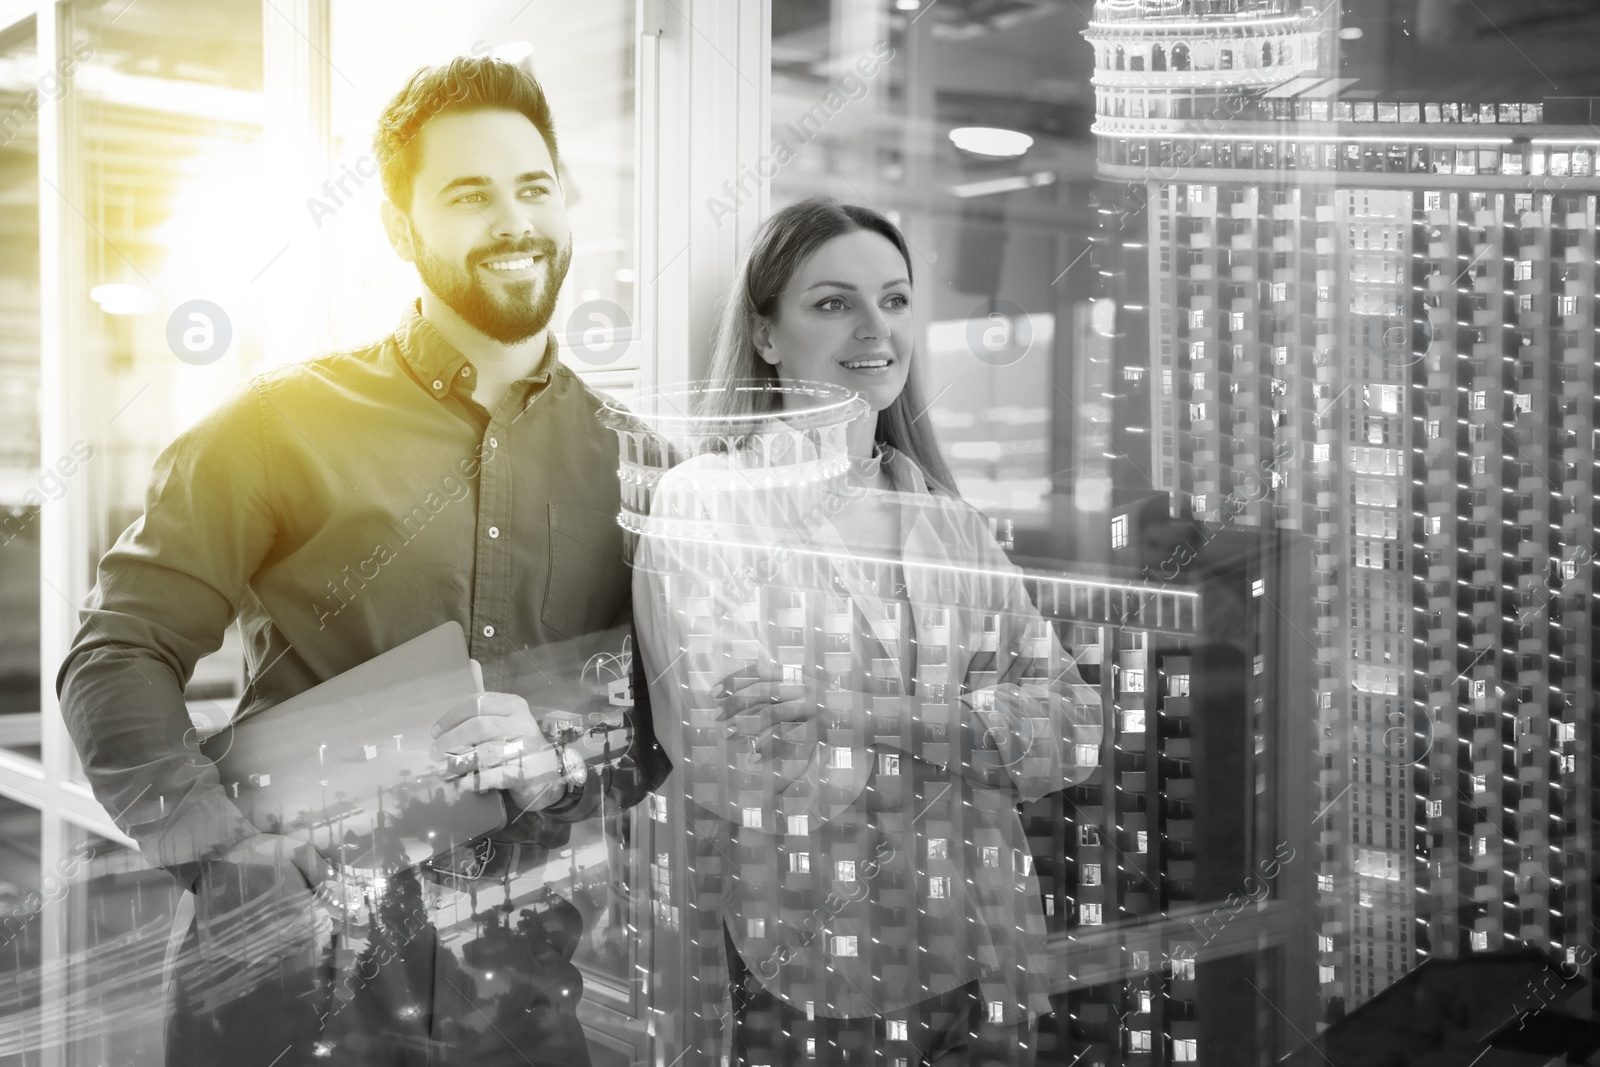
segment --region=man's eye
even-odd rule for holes
[[[464,204],[469,203],[478,203],[484,199],[483,194],[476,192],[463,194],[452,201],[452,203]]]
[[[547,187],[539,186],[525,188],[523,191],[523,196],[538,198],[543,198],[550,195],[550,191]]]

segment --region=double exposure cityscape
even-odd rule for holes
[[[1600,1063],[1597,659],[1600,519],[1600,6],[1584,0],[472,0],[21,0],[0,10],[0,1067],[355,1064],[1379,1067],[1539,1067]]]

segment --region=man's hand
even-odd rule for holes
[[[721,704],[718,722],[731,721],[722,734],[735,750],[746,750],[755,754],[758,762],[772,758],[783,744],[790,742],[794,728],[807,726],[825,713],[823,688],[819,679],[809,675],[801,675],[799,680],[784,681],[784,668],[766,663],[757,663],[723,679],[714,691]]]
[[[330,943],[332,927],[329,898],[324,890],[328,866],[307,841],[260,832],[242,840],[217,857],[204,862],[195,888],[196,914],[205,949],[224,959],[263,965],[298,956],[307,964]]]
[[[541,810],[561,800],[567,790],[555,749],[545,736],[526,701],[517,694],[483,693],[454,707],[434,724],[433,758],[460,768],[446,773],[457,777],[472,775],[472,786],[480,792],[504,788],[522,812]]]

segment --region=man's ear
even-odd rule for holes
[[[400,259],[409,263],[415,263],[417,256],[412,229],[408,217],[390,200],[386,198],[379,204],[383,224],[388,240]]]
[[[770,365],[775,366],[780,362],[779,355],[771,339],[772,324],[769,319],[757,316],[752,333],[752,341],[755,348],[762,359]]]

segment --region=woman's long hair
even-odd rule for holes
[[[905,262],[908,281],[913,276],[907,242],[897,227],[876,210],[823,197],[811,197],[786,206],[765,220],[721,307],[714,339],[709,379],[714,385],[737,381],[780,382],[775,368],[760,357],[753,337],[760,320],[776,318],[783,293],[802,263],[830,239],[859,230],[877,233],[895,245]],[[954,481],[927,419],[917,360],[913,358],[902,393],[877,418],[875,441],[903,452],[919,466],[931,489],[958,496]],[[701,412],[709,417],[764,414],[772,410],[773,398],[758,390],[729,390],[710,394]]]

